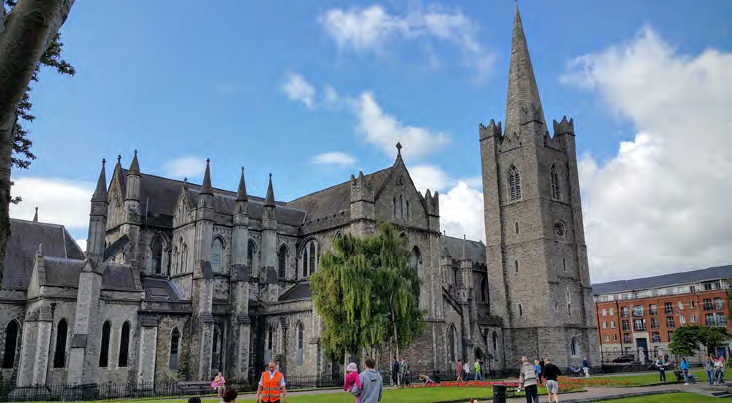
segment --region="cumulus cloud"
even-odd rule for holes
[[[310,109],[314,109],[315,103],[316,89],[301,76],[297,74],[289,74],[282,88],[285,93],[292,100],[300,102]]]
[[[33,219],[36,207],[38,207],[39,221],[49,223],[62,224],[70,230],[80,230],[88,227],[90,207],[90,201],[95,188],[94,184],[59,179],[32,177],[14,178],[14,185],[12,189],[12,195],[22,197],[22,203],[10,205],[10,216],[14,218],[29,220]]]
[[[633,140],[621,143],[617,155],[605,163],[600,163],[590,155],[584,155],[580,162],[586,234],[593,282],[660,274],[673,271],[704,268],[712,265],[729,264],[732,247],[732,210],[728,207],[732,192],[732,142],[727,123],[732,97],[732,54],[711,49],[697,55],[684,55],[663,40],[650,28],[645,28],[629,43],[576,59],[574,69],[562,80],[598,93],[617,114],[631,123],[638,133]]]
[[[409,174],[417,189],[424,194],[428,188],[432,191],[443,191],[452,182],[445,171],[436,166],[430,165],[417,165],[409,167]]]
[[[483,209],[483,195],[481,191],[470,186],[465,181],[459,181],[455,186],[445,193],[440,195],[440,215],[441,227],[449,236],[460,237],[465,234],[468,239],[485,241]]]
[[[355,164],[357,160],[356,158],[348,154],[341,152],[326,152],[328,153],[319,154],[312,158],[311,162],[315,164],[322,165],[333,165],[344,168],[351,166]]]
[[[399,39],[410,40],[422,40],[425,45],[430,66],[438,66],[439,62],[433,48],[430,44],[430,40],[438,40],[454,46],[462,55],[464,65],[475,72],[476,79],[483,81],[492,69],[495,57],[482,46],[477,39],[478,25],[460,11],[436,6],[414,9],[403,15],[391,14],[377,4],[366,8],[353,7],[347,10],[341,9],[332,9],[320,16],[320,22],[327,33],[342,51],[352,51],[356,53],[382,53],[389,43]]]
[[[174,178],[181,178],[185,177],[189,178],[198,178],[202,177],[205,171],[206,163],[204,158],[193,156],[186,156],[172,160],[166,163],[164,167],[165,174]]]
[[[85,239],[78,239],[80,240],[76,240],[77,244],[78,244],[82,251],[86,251],[87,244],[87,240]]]
[[[420,127],[405,125],[394,117],[384,112],[372,94],[367,92],[352,102],[354,112],[357,118],[357,131],[364,135],[366,141],[373,144],[389,155],[395,155],[395,144],[399,141],[411,157],[420,157],[440,149],[450,141],[446,134]]]

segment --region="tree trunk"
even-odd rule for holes
[[[2,280],[7,241],[9,230],[10,176],[13,141],[12,128],[15,123],[17,107],[25,92],[42,55],[65,21],[75,0],[19,0],[8,15],[3,17],[0,27],[0,82],[2,86],[0,90],[0,282]]]
[[[393,305],[391,309],[392,322],[394,341],[396,354],[397,360],[400,356],[399,353],[398,336],[397,327]]]

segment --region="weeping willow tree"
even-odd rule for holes
[[[409,251],[406,239],[400,237],[394,227],[388,223],[381,223],[375,236],[363,239],[347,235],[333,239],[334,252],[328,252],[321,258],[319,270],[310,278],[314,304],[324,321],[322,339],[326,356],[336,363],[348,354],[366,351],[372,355],[386,346],[392,346],[399,356],[399,350],[408,346],[424,329],[424,313],[419,309],[420,283],[417,271],[409,266]]]

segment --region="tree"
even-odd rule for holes
[[[424,312],[419,310],[420,283],[416,273],[408,267],[409,252],[406,247],[406,240],[399,237],[391,224],[381,223],[375,236],[363,239],[355,238],[349,234],[333,239],[334,253],[327,252],[321,259],[319,270],[310,278],[315,307],[323,318],[324,326],[322,336],[325,354],[333,362],[338,362],[349,353],[359,353],[365,350],[371,354],[389,344],[398,349],[408,346],[424,329]]]
[[[10,176],[14,151],[21,156],[15,160],[15,165],[21,167],[25,163],[30,163],[25,158],[33,159],[23,128],[18,126],[18,119],[33,119],[29,112],[30,104],[27,96],[28,86],[35,75],[43,54],[55,43],[59,45],[54,52],[57,58],[52,57],[46,61],[58,61],[61,46],[58,40],[58,31],[65,21],[75,0],[4,0],[0,9],[2,20],[0,24],[0,82],[2,86],[0,93],[0,282],[4,271],[4,262],[7,240],[9,233],[9,205],[11,201],[10,191],[11,183]]]
[[[715,353],[717,348],[726,344],[727,336],[725,329],[717,327],[708,327],[696,325],[683,326],[675,330],[672,336],[672,340],[669,344],[672,353],[681,356],[691,356],[702,348],[706,349],[706,353]]]

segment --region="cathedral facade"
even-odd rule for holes
[[[92,200],[86,254],[81,251],[62,226],[13,219],[0,298],[0,338],[4,380],[12,379],[19,389],[53,384],[92,385],[110,382],[146,386],[161,381],[208,381],[219,369],[233,383],[250,383],[269,360],[276,360],[285,374],[310,376],[341,371],[340,364],[332,364],[325,358],[321,341],[322,321],[311,300],[309,278],[318,268],[321,255],[332,248],[332,239],[343,234],[370,236],[380,221],[392,222],[408,240],[412,266],[422,281],[420,305],[426,312],[427,329],[405,353],[414,371],[452,371],[458,359],[479,359],[495,370],[516,368],[522,355],[549,355],[561,367],[588,357],[599,363],[599,342],[591,302],[572,121],[555,122],[553,137],[547,130],[520,18],[516,9],[513,38],[505,130],[493,121],[479,130],[485,209],[486,243],[442,235],[438,192],[418,192],[402,159],[398,144],[394,165],[374,173],[353,175],[345,182],[285,203],[276,199],[272,176],[265,197],[248,195],[243,169],[236,192],[213,187],[208,161],[201,185],[143,173],[137,151],[126,169],[119,157],[108,182],[104,164]],[[389,359],[386,352],[380,361],[385,366]]]

